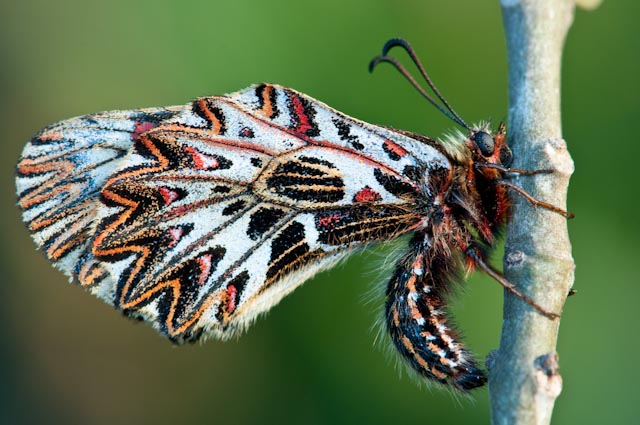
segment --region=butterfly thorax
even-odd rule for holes
[[[426,232],[436,245],[442,247],[443,252],[449,252],[451,247],[466,248],[472,240],[480,239],[484,244],[493,245],[497,233],[508,218],[509,202],[505,188],[494,183],[498,179],[504,177],[502,171],[496,168],[478,167],[487,164],[499,166],[508,165],[511,160],[511,153],[505,141],[505,130],[502,124],[494,136],[486,124],[480,124],[468,136],[460,133],[448,137],[442,144],[451,165],[449,169],[434,170],[426,178],[425,186],[431,195],[427,214],[431,219]]]

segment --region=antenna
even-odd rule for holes
[[[382,50],[382,55],[377,56],[369,63],[369,71],[372,72],[377,65],[382,62],[386,62],[392,64],[410,83],[421,95],[446,116],[461,126],[468,130],[472,130],[446,100],[431,80],[423,65],[418,58],[414,50],[406,40],[399,38],[394,38],[387,41]],[[444,105],[444,107],[436,102],[420,85],[399,61],[394,57],[388,55],[388,53],[395,45],[403,48],[408,54],[424,79],[433,92]]]

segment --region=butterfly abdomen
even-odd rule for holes
[[[447,314],[445,297],[454,265],[454,260],[442,255],[434,256],[432,249],[420,250],[421,238],[417,236],[411,244],[416,249],[400,261],[387,289],[387,297],[385,313],[388,331],[393,343],[411,369],[424,377],[444,384],[448,384],[462,391],[466,391],[486,384],[486,375],[479,368],[473,356],[462,347],[457,330],[453,329]]]

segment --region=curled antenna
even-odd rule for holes
[[[386,43],[382,50],[382,55],[376,57],[370,62],[369,67],[370,73],[380,62],[386,62],[392,64],[411,84],[420,94],[446,116],[464,128],[471,130],[464,120],[460,117],[442,95],[433,83],[417,56],[414,50],[406,40],[399,38],[393,38]],[[395,57],[388,56],[388,52],[395,46],[402,47],[409,55],[413,62],[428,85],[437,97],[444,105],[446,109],[436,102],[416,81],[413,77]]]

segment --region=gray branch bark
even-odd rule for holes
[[[574,167],[562,136],[560,109],[560,66],[565,37],[572,22],[575,0],[501,0],[509,60],[509,116],[508,139],[514,154],[514,167],[525,169],[554,169],[552,174],[518,178],[516,182],[537,199],[565,208],[568,183]],[[558,372],[556,345],[560,321],[547,319],[515,296],[505,293],[503,325],[499,349],[488,358],[487,365],[490,369],[489,386],[492,409],[492,423],[497,424],[549,424],[555,400],[562,390],[562,379]],[[507,228],[504,268],[506,277],[548,311],[560,313],[574,279],[574,265],[565,217],[540,208],[535,208],[513,193],[513,217]]]

